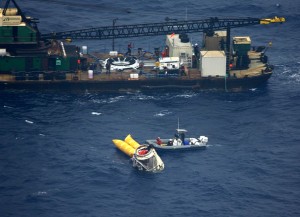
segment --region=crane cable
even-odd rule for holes
[[[281,24],[287,21],[285,19],[284,17],[279,17],[275,16],[274,18],[265,18],[260,20],[260,24],[263,25],[267,25],[273,23],[279,23]],[[265,50],[264,53],[265,54],[268,49],[268,48],[272,46],[272,42],[274,38],[274,35],[273,37],[269,43],[268,44],[268,45]]]
[[[274,38],[275,37],[274,34],[268,44],[263,53],[265,56],[266,53],[269,49],[270,48],[272,47]],[[285,18],[279,18],[281,22],[280,23],[281,25],[284,21],[285,23]],[[279,29],[278,33],[279,32],[282,31],[280,29],[282,28],[280,24]],[[267,60],[267,65],[270,65],[268,63],[270,62],[268,61]],[[278,17],[273,18],[275,19]]]

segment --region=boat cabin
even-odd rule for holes
[[[186,141],[184,140],[185,138],[185,133],[187,133],[187,130],[183,129],[178,129],[180,128],[176,129],[177,134],[176,132],[175,137],[179,138],[183,141],[182,142]]]

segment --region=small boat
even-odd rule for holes
[[[141,145],[141,146],[137,148],[132,158],[131,158],[133,162],[133,167],[135,167],[139,169],[140,170],[151,172],[158,172],[163,170],[164,168],[164,164],[163,162],[155,150],[151,145]]]
[[[182,150],[201,149],[207,147],[208,137],[204,136],[200,136],[199,138],[186,138],[184,134],[188,131],[184,129],[177,128],[176,131],[175,137],[172,139],[160,139],[160,136],[156,139],[150,140],[146,140],[146,144],[151,145],[156,149],[159,150]]]

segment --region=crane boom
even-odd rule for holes
[[[125,38],[134,37],[149,36],[164,35],[174,33],[183,33],[206,32],[218,30],[223,30],[228,28],[233,28],[249,26],[260,24],[266,24],[279,22],[280,23],[285,22],[285,18],[277,18],[279,17],[262,19],[256,18],[226,18],[220,19],[215,17],[213,18],[199,20],[181,21],[177,21],[158,23],[139,24],[131,25],[106,26],[97,28],[91,28],[79,30],[68,31],[44,34],[40,35],[45,39],[96,39],[100,40],[118,38]]]

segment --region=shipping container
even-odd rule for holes
[[[14,41],[13,38],[12,27],[8,26],[0,26],[0,38],[1,44],[12,43]]]
[[[32,44],[36,44],[37,42],[37,32],[32,27],[28,26],[24,26],[20,25],[21,26],[0,26],[0,38],[1,44],[7,44],[14,43],[19,42],[17,43]]]
[[[206,33],[204,36],[204,50],[224,50],[226,41],[226,37],[227,33],[226,31],[215,31],[213,35],[214,36],[208,36]]]
[[[25,69],[26,62],[24,57],[17,57],[4,56],[0,57],[0,72],[2,73],[9,72],[24,71]]]
[[[225,76],[226,74],[226,59],[225,52],[223,51],[201,51],[200,54],[200,67],[201,75],[202,77],[217,76]]]
[[[236,54],[236,55],[240,56],[243,55],[247,55],[251,48],[251,40],[249,36],[239,36],[237,37],[233,37],[233,42],[232,40],[233,45],[233,49]]]

